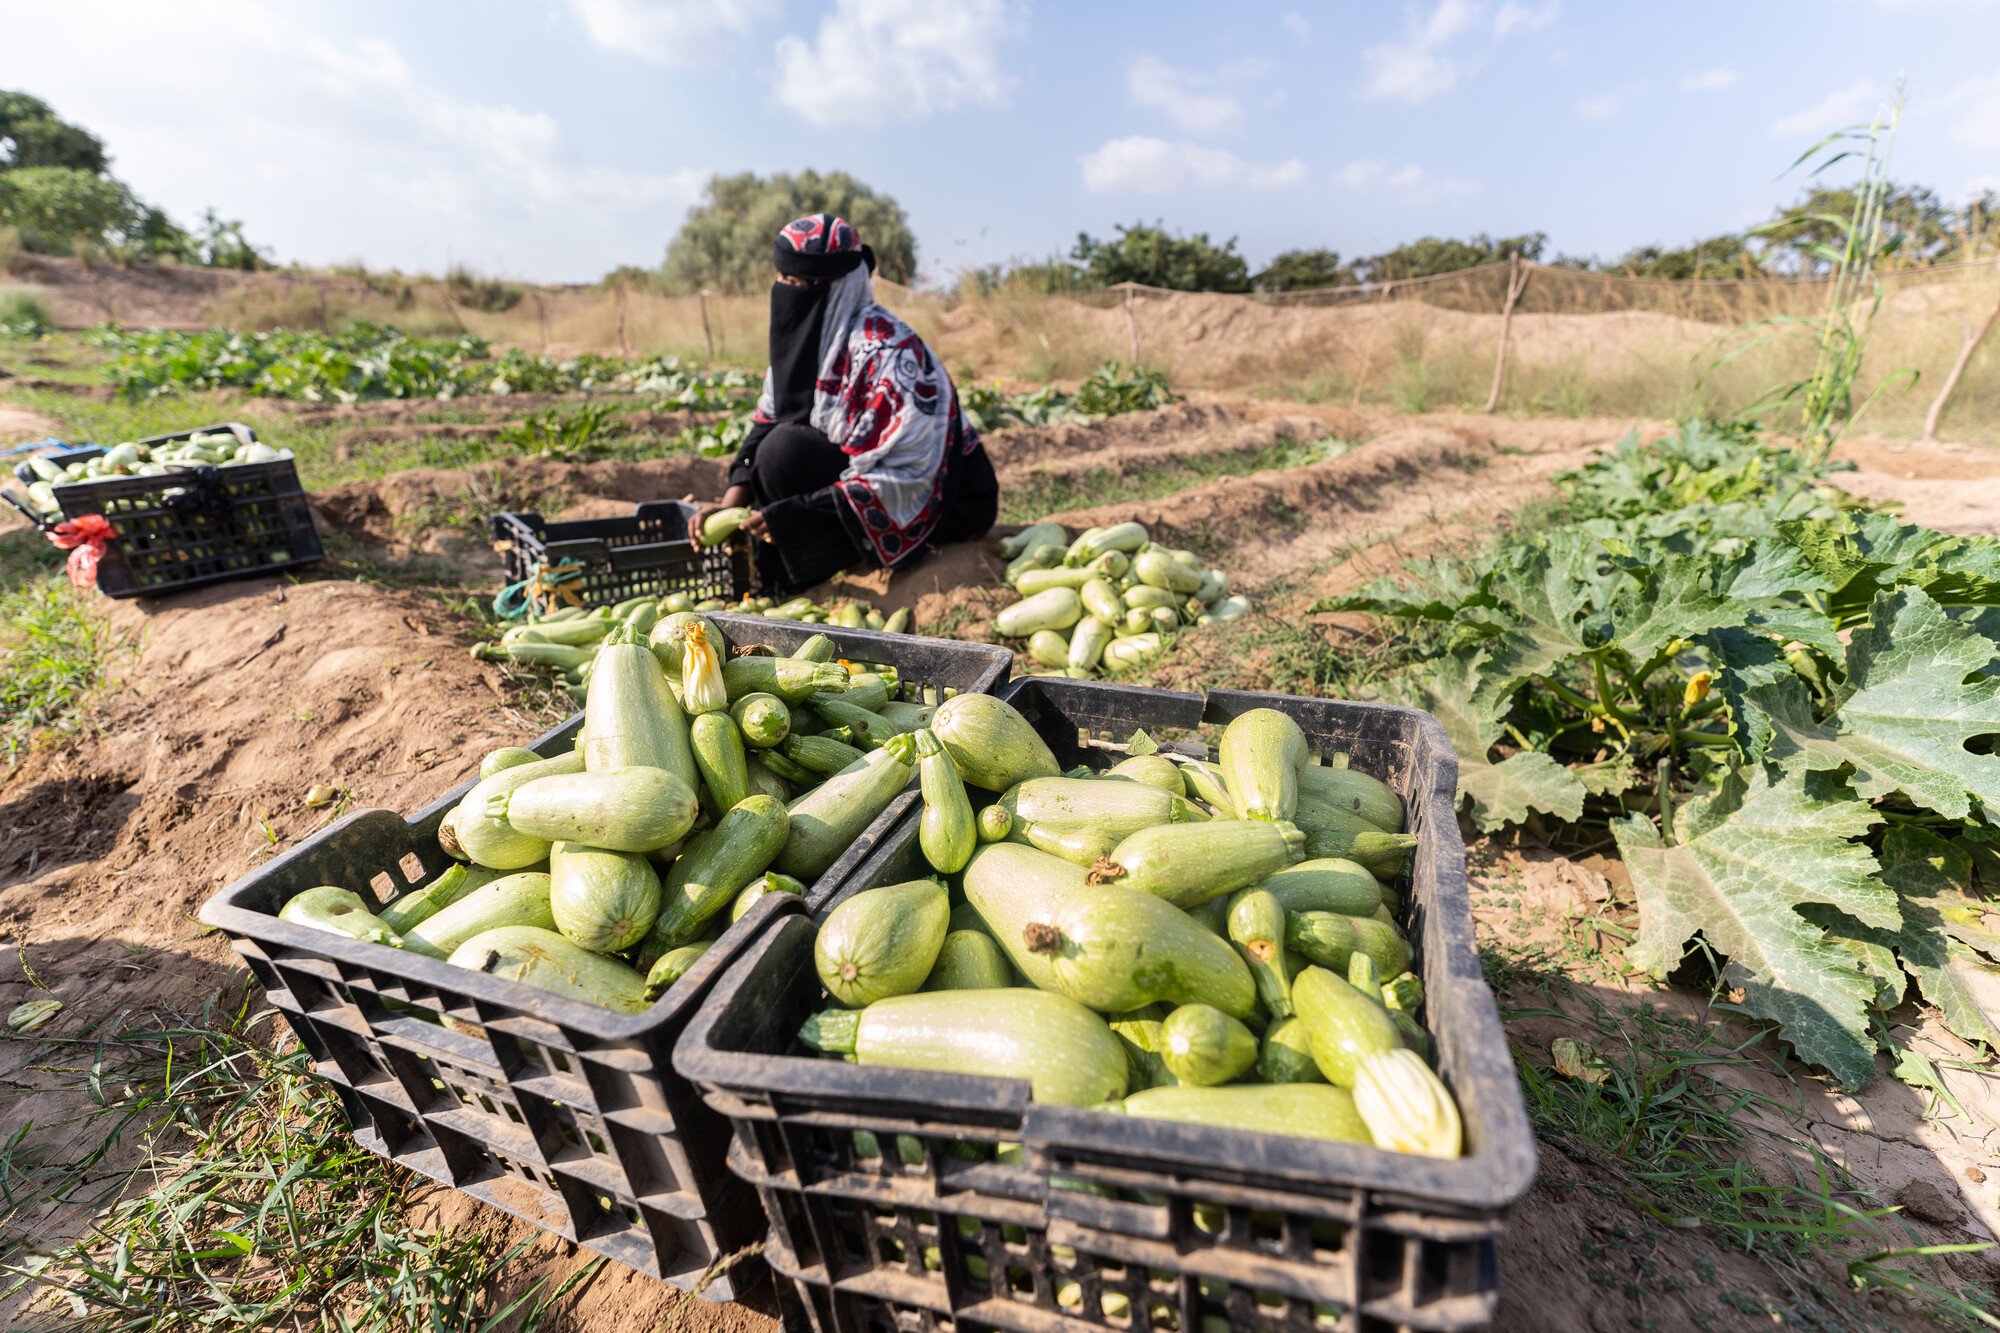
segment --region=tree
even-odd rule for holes
[[[1539,260],[1547,244],[1546,233],[1536,232],[1520,236],[1496,239],[1481,233],[1465,240],[1426,237],[1397,247],[1382,254],[1355,261],[1353,268],[1364,282],[1398,281],[1460,271],[1503,260],[1516,253],[1528,260]]]
[[[1723,234],[1680,248],[1653,246],[1636,247],[1615,262],[1599,266],[1604,271],[1627,273],[1636,277],[1687,281],[1699,275],[1708,278],[1738,277],[1757,267],[1757,260],[1749,251],[1746,237],[1739,234]]]
[[[38,166],[0,172],[0,223],[16,227],[27,250],[47,254],[69,254],[79,242],[94,249],[141,237],[148,214],[122,183],[87,170],[67,167]]]
[[[86,131],[59,118],[46,103],[25,93],[0,90],[0,171],[42,167],[70,168],[94,174],[105,173],[108,164],[102,142]]]
[[[1342,266],[1338,252],[1323,249],[1287,250],[1276,256],[1266,268],[1254,277],[1254,286],[1258,291],[1269,292],[1300,291],[1340,286],[1353,282],[1351,270]]]
[[[751,172],[710,178],[702,200],[693,207],[667,249],[661,277],[670,290],[685,292],[706,288],[727,292],[753,292],[770,286],[772,246],[781,228],[796,217],[826,211],[847,219],[876,253],[879,277],[907,285],[916,275],[916,243],[905,212],[892,198],[839,171],[823,173],[809,170],[797,174],[781,173],[765,178]]]
[[[1116,239],[1101,241],[1081,232],[1070,255],[1093,287],[1127,282],[1180,291],[1248,292],[1251,288],[1247,262],[1235,249],[1235,237],[1218,246],[1203,232],[1184,237],[1169,234],[1158,221],[1152,227],[1136,221],[1131,227],[1118,226]]]

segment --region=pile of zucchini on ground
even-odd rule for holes
[[[316,886],[283,905],[282,918],[446,960],[620,1011],[639,1013],[678,979],[725,928],[765,892],[802,892],[911,784],[916,732],[966,699],[931,708],[896,700],[894,671],[835,661],[832,640],[816,634],[788,657],[758,654],[730,657],[723,631],[702,614],[678,611],[641,632],[633,620],[616,623],[594,646],[583,724],[572,751],[552,758],[511,747],[486,756],[479,780],[443,821],[438,841],[460,863],[379,911],[347,886]]]
[[[818,930],[814,961],[832,1006],[809,1019],[799,1035],[805,1046],[866,1064],[1026,1078],[1035,1099],[1147,1117],[1374,1144],[1392,1150],[1455,1158],[1463,1146],[1458,1108],[1426,1062],[1430,1039],[1411,1016],[1422,1000],[1409,946],[1393,920],[1398,896],[1382,882],[1405,871],[1411,847],[1401,800],[1381,781],[1343,767],[1322,765],[1294,720],[1272,708],[1249,711],[1226,728],[1216,764],[1156,754],[1132,757],[1103,773],[1063,772],[1033,727],[1002,699],[957,698],[906,742],[921,782],[920,848],[940,877],[864,889],[838,905]],[[967,786],[999,797],[975,814]]]

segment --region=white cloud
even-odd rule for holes
[[[1130,66],[1127,75],[1128,92],[1133,104],[1158,111],[1182,131],[1199,134],[1216,134],[1240,127],[1244,109],[1234,97],[1213,90],[1221,80],[1217,76],[1176,69],[1147,54]]]
[[[1296,158],[1277,163],[1251,162],[1223,149],[1138,135],[1114,139],[1080,158],[1084,185],[1096,193],[1176,193],[1192,188],[1214,189],[1223,188],[1272,189],[1295,185],[1306,179],[1306,168]]]
[[[1495,38],[1505,38],[1513,29],[1534,30],[1547,26],[1558,17],[1560,10],[1560,0],[1550,0],[1538,9],[1531,9],[1512,0],[1506,0],[1495,14],[1493,21],[1493,31]]]
[[[721,36],[745,34],[760,20],[777,15],[783,0],[566,0],[596,45],[666,66],[690,66],[712,59],[722,49]]]
[[[1007,0],[964,0],[948,7],[928,0],[837,0],[836,11],[822,20],[812,45],[795,36],[782,37],[776,46],[778,101],[812,124],[874,127],[900,120],[914,120],[970,104],[1002,105],[1014,81],[1000,65],[1001,48],[1024,24]]]
[[[1375,46],[1363,54],[1370,75],[1361,92],[1364,97],[1398,100],[1418,104],[1455,87],[1458,77],[1476,63],[1442,54],[1442,48],[1477,23],[1479,10],[1467,0],[1441,0],[1427,19],[1412,25],[1403,40]]]
[[[1831,93],[1816,104],[1779,119],[1772,124],[1770,132],[1774,137],[1793,138],[1829,132],[1868,116],[1889,97],[1889,89],[1863,76],[1845,89]]]
[[[1729,67],[1715,67],[1708,69],[1688,72],[1680,79],[1680,88],[1685,91],[1711,92],[1725,90],[1740,82],[1742,75],[1739,70]]]
[[[1361,160],[1348,163],[1332,175],[1333,183],[1342,187],[1417,204],[1429,204],[1467,197],[1480,193],[1483,188],[1475,182],[1433,175],[1415,164],[1394,168],[1375,160]]]
[[[1961,147],[1974,150],[2000,150],[2000,74],[1967,80],[1946,94],[1934,104],[1935,110],[1949,110],[1953,141]]]
[[[593,279],[620,262],[652,262],[702,185],[706,172],[653,165],[623,170],[585,158],[549,114],[457,96],[429,81],[386,41],[321,36],[280,7],[253,7],[222,0],[184,0],[172,6],[130,6],[117,0],[67,0],[9,15],[9,41],[0,45],[0,86],[29,87],[108,141],[118,173],[140,196],[191,222],[207,207],[246,220],[246,232],[282,259],[324,264],[352,260],[439,272],[453,261],[519,277]],[[85,50],[90,60],[47,60],[47,52]],[[195,67],[228,70],[228,78],[189,78]]]
[[[1312,25],[1305,15],[1296,10],[1284,12],[1280,21],[1286,32],[1296,41],[1305,41],[1311,39]]]
[[[1580,117],[1587,120],[1603,120],[1615,118],[1645,96],[1649,87],[1643,80],[1626,84],[1607,93],[1585,100],[1578,105],[1577,112]]]

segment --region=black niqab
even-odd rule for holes
[[[820,364],[820,346],[826,303],[833,284],[821,281],[801,287],[780,282],[772,285],[769,348],[775,423],[809,421]]]

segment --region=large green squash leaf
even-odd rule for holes
[[[1743,1010],[1776,1023],[1802,1059],[1827,1069],[1847,1086],[1860,1086],[1873,1076],[1873,1047],[1866,1014],[1877,984],[1859,968],[1856,958],[1798,912],[1801,903],[1823,903],[1867,924],[1892,932],[1902,926],[1895,895],[1876,876],[1876,860],[1856,840],[1875,822],[1871,810],[1825,778],[1796,771],[1775,780],[1761,767],[1729,774],[1714,793],[1682,810],[1677,844],[1667,844],[1650,821],[1637,816],[1613,823],[1614,834],[1636,889],[1641,916],[1639,939],[1626,951],[1634,963],[1662,978],[1680,961],[1688,940],[1698,933],[1728,960],[1726,978],[1744,990]]]
[[[1550,813],[1571,824],[1581,819],[1586,786],[1577,776],[1544,752],[1524,751],[1512,755],[1499,763],[1463,763],[1460,772],[1459,794],[1470,801],[1472,818],[1479,828],[1489,833],[1506,825],[1525,822],[1531,812]]]
[[[1823,720],[1814,718],[1805,690],[1794,681],[1781,681],[1749,690],[1749,702],[1765,711],[1773,727],[1768,755],[1777,762],[1810,770],[1833,770],[1851,765],[1853,789],[1866,800],[1900,792],[1914,802],[1951,818],[1966,817],[1976,796],[1988,810],[2000,810],[2000,757],[1967,750],[1967,741],[2000,733],[2000,679],[1968,679],[1993,660],[1993,643],[1948,615],[1918,588],[1902,588],[1876,597],[1868,626],[1855,632],[1846,650],[1847,674],[1835,714]]]
[[[1978,911],[1964,891],[1970,879],[1970,856],[1950,843],[1922,829],[1899,827],[1886,834],[1880,859],[1882,878],[1900,894],[1903,923],[1895,932],[1858,927],[1850,931],[1855,937],[1892,950],[1905,969],[1915,977],[1924,999],[1937,1008],[1947,1027],[1960,1037],[2000,1051],[2000,1029],[1977,1001],[1966,974],[1981,969],[1991,971],[1966,944],[1953,937],[1947,925],[1952,917]]]

